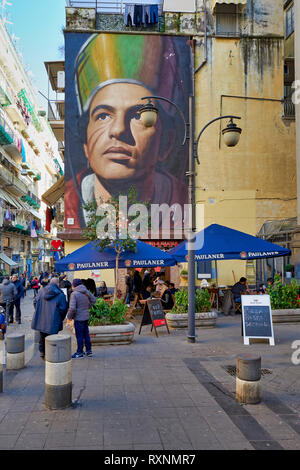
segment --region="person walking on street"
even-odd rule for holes
[[[32,284],[32,288],[34,293],[34,298],[36,298],[37,297],[40,286],[40,283],[38,278],[36,276],[33,280]]]
[[[15,297],[17,296],[17,290],[14,284],[10,281],[8,277],[5,277],[3,281],[0,285],[0,305],[5,309],[6,313],[6,321],[8,324],[9,320],[9,319],[13,318],[13,309]]]
[[[32,329],[40,332],[40,338],[39,347],[40,355],[44,360],[45,354],[45,339],[48,335],[59,334],[57,333],[63,329],[63,322],[67,313],[67,304],[65,296],[59,287],[59,278],[53,278],[47,286],[41,289],[37,299],[37,303],[31,326]]]
[[[132,270],[129,270],[125,278],[126,290],[125,299],[125,303],[130,307],[131,298],[133,293],[133,275]]]
[[[24,296],[26,296],[26,278],[25,274],[21,274],[20,277],[20,281],[22,284],[24,291]]]
[[[75,359],[84,357],[83,350],[85,344],[86,354],[88,356],[92,356],[92,350],[89,332],[88,323],[90,314],[89,311],[96,301],[95,296],[85,287],[80,279],[73,279],[72,288],[73,291],[70,297],[69,307],[67,315],[67,320],[74,320],[74,325],[77,342],[77,351],[71,357]]]
[[[133,288],[134,298],[132,307],[135,308],[140,299],[141,301],[141,293],[143,285],[142,279],[138,271],[136,270],[135,270],[133,278]]]
[[[17,293],[13,304],[16,308],[16,312],[15,316],[16,320],[20,325],[21,323],[21,310],[20,303],[21,305],[21,300],[24,296],[24,289],[22,284],[20,280],[19,279],[17,274],[12,275],[12,281],[15,286],[16,290],[17,288]],[[13,313],[10,319],[10,323],[13,323]]]

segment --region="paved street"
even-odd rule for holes
[[[73,395],[73,406],[63,411],[48,411],[44,404],[44,365],[34,344],[34,335],[30,328],[32,313],[32,293],[30,292],[22,303],[23,324],[10,326],[10,331],[21,331],[26,333],[26,367],[20,371],[7,371],[5,377],[5,391],[0,396],[0,449],[71,449],[139,450],[266,449],[300,449],[300,367],[291,363],[291,345],[294,340],[300,340],[300,326],[274,325],[276,346],[272,347],[264,343],[243,346],[240,334],[240,317],[219,317],[216,329],[200,329],[196,345],[186,342],[186,331],[177,331],[167,335],[165,328],[159,328],[159,338],[150,332],[150,326],[143,327],[141,335],[136,331],[134,344],[126,346],[94,347],[94,357],[74,360],[72,367]],[[230,366],[234,366],[236,354],[251,351],[261,354],[263,372],[262,380],[263,398],[260,405],[242,406],[235,401],[235,377],[228,372]]]

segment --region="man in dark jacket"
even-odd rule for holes
[[[235,284],[234,285],[231,290],[234,296],[234,301],[237,302],[241,302],[241,295],[249,292],[247,281],[248,280],[244,277],[241,277],[239,281]]]
[[[67,312],[67,302],[64,294],[58,286],[59,282],[59,278],[52,278],[49,285],[42,289],[38,295],[36,309],[32,321],[31,328],[34,330],[40,331],[40,340],[39,347],[40,355],[43,359],[45,356],[45,338],[49,335],[56,334],[63,329],[63,321]]]
[[[22,284],[20,280],[19,279],[17,274],[12,275],[12,281],[15,286],[16,290],[17,288],[17,293],[13,304],[16,308],[16,320],[20,325],[21,323],[21,307],[20,309],[21,300],[24,296],[24,289]],[[10,319],[10,323],[13,323],[13,313]]]
[[[14,301],[17,295],[17,290],[14,284],[10,281],[8,277],[5,277],[1,285],[0,286],[0,305],[5,309],[6,313],[6,321],[9,322],[9,319],[13,319],[13,309]]]

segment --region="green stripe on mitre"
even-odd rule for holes
[[[141,36],[127,35],[129,36],[120,35],[116,35],[116,51],[120,62],[119,66],[120,76],[115,78],[125,78],[140,79],[140,74],[141,74],[144,62],[148,58],[144,56],[144,51],[146,43],[145,37]]]

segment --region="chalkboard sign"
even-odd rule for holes
[[[271,308],[269,295],[242,295],[242,329],[244,337],[244,344],[249,345],[249,339],[252,338],[256,339],[261,338],[268,339],[270,345],[274,345],[274,336],[273,329]]]
[[[170,334],[163,309],[162,304],[160,299],[156,298],[154,299],[147,299],[144,307],[144,311],[140,327],[139,334],[140,334],[142,326],[150,324],[152,325],[151,332],[154,326],[156,336],[158,337],[156,327],[166,326],[168,333]]]

